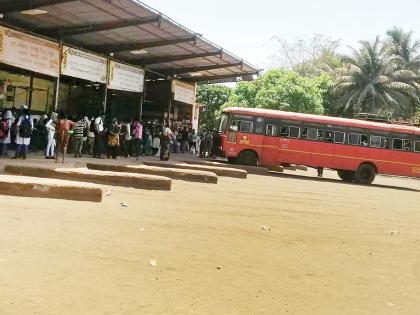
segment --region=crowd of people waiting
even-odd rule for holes
[[[58,163],[61,154],[61,162],[65,162],[68,151],[73,153],[75,158],[80,158],[84,155],[100,159],[104,155],[115,160],[118,156],[127,157],[132,156],[138,158],[142,156],[159,156],[162,147],[167,147],[170,153],[182,153],[189,152],[193,154],[198,154],[202,157],[216,156],[219,145],[215,136],[211,133],[199,135],[193,130],[186,127],[180,128],[165,126],[156,121],[143,124],[137,117],[131,121],[123,121],[113,118],[110,122],[106,123],[104,114],[98,113],[95,118],[81,115],[72,119],[64,113],[59,114],[54,112],[49,115],[44,114],[39,120],[33,119],[27,106],[23,105],[19,111],[14,108],[10,109],[4,109],[0,114],[0,157],[7,157],[9,149],[15,149],[14,159],[20,158],[26,159],[29,150],[35,151],[44,150],[46,159],[55,159]]]

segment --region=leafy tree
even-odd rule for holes
[[[232,89],[228,87],[221,85],[199,85],[197,95],[197,102],[206,106],[200,112],[199,120],[200,128],[204,131],[211,131],[217,127],[217,118],[218,112],[222,106],[227,102],[229,98],[232,93]]]
[[[352,114],[358,112],[383,113],[384,111],[395,116],[399,115],[412,104],[418,102],[417,88],[411,84],[408,79],[417,76],[412,70],[399,70],[395,59],[389,56],[386,45],[377,37],[373,43],[365,41],[360,42],[361,46],[360,50],[353,50],[353,56],[343,58],[344,68],[340,76],[338,77],[336,86],[334,90],[338,98],[336,104],[339,110],[345,114]]]
[[[324,96],[329,88],[330,84],[328,76],[322,76],[314,78],[310,78],[304,77],[292,71],[280,70],[270,70],[255,81],[251,82],[242,82],[238,84],[228,103],[224,106],[233,106],[250,107],[272,109],[288,111],[323,114],[324,110],[323,106]]]
[[[417,52],[420,47],[420,41],[413,41],[413,32],[404,32],[404,30],[395,26],[387,32],[388,39],[387,37],[388,53],[396,57],[395,61],[396,61],[400,69],[412,70],[413,71],[418,72],[420,68],[420,57]]]

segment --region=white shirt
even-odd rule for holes
[[[94,122],[95,124],[95,128],[97,132],[103,132],[104,128],[103,123],[103,121],[101,117],[97,117]]]

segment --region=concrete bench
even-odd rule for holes
[[[181,163],[200,165],[218,167],[223,167],[228,168],[239,169],[247,171],[248,174],[261,175],[268,175],[269,170],[268,169],[264,167],[254,166],[238,165],[234,164],[228,164],[227,162],[223,162],[212,160],[197,160],[191,161],[186,160]]]
[[[86,165],[88,169],[104,171],[121,172],[129,173],[142,174],[155,175],[168,177],[175,180],[180,180],[193,182],[208,183],[217,184],[218,178],[216,174],[212,172],[180,169],[173,169],[160,167],[141,165],[117,165],[93,163],[87,163]]]
[[[168,168],[181,169],[189,170],[206,171],[212,172],[220,176],[238,178],[244,179],[247,178],[247,171],[244,170],[225,167],[220,167],[210,166],[191,164],[182,163],[162,162],[152,162],[146,161],[142,164],[149,166],[164,167]]]
[[[167,191],[171,189],[171,179],[166,177],[128,173],[121,173],[105,171],[90,170],[86,168],[59,168],[55,169],[17,165],[5,165],[5,172],[12,174],[36,177],[51,178],[95,183],[99,184],[137,188],[137,189],[158,190],[165,190]]]
[[[5,195],[25,197],[50,198],[53,199],[62,199],[80,201],[101,202],[103,193],[102,189],[96,185],[85,183],[78,183],[59,180],[29,177],[6,175],[0,175],[0,194]]]

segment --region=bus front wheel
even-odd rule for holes
[[[361,164],[355,173],[355,179],[358,184],[367,185],[371,184],[374,180],[376,175],[375,169],[372,165],[368,164]]]
[[[337,173],[340,178],[341,179],[346,182],[355,182],[355,173],[354,171],[342,170],[337,170]]]
[[[258,158],[255,152],[251,151],[244,151],[242,152],[241,152],[237,160],[237,163],[241,165],[252,166],[257,166],[258,162]]]

